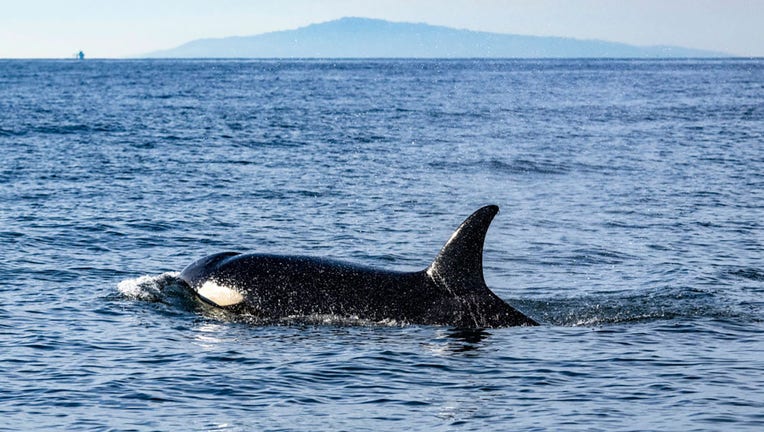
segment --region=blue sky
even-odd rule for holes
[[[288,29],[347,16],[379,18],[395,21],[420,22],[474,30],[531,35],[572,37],[582,39],[599,39],[638,45],[672,45],[720,51],[743,56],[764,56],[764,0],[423,0],[378,0],[374,1],[342,0],[311,1],[307,0],[115,0],[0,0],[0,58],[68,58],[81,49],[90,57],[128,57],[159,49],[170,48],[198,38],[252,35],[270,31]]]

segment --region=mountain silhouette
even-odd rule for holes
[[[724,53],[669,46],[655,46],[643,47],[597,40],[583,40],[570,38],[529,36],[472,31],[418,23],[405,23],[365,18],[342,18],[337,20],[310,25],[297,29],[272,32],[256,35],[194,40],[175,48],[148,53],[143,57],[156,58],[637,58],[726,57]]]

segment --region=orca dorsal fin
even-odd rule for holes
[[[450,292],[454,296],[461,296],[472,293],[488,290],[484,280],[482,261],[484,240],[489,226],[499,209],[495,204],[479,208],[460,225],[440,251],[433,262],[426,270],[427,275],[438,285]]]

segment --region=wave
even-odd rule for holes
[[[751,267],[733,267],[724,271],[723,274],[731,276],[736,278],[747,279],[747,280],[760,282],[764,281],[764,270],[759,269]]]
[[[601,326],[674,320],[716,319],[746,322],[760,320],[760,312],[743,302],[737,302],[723,297],[713,292],[695,288],[686,287],[680,288],[641,290],[616,293],[589,294],[573,297],[557,297],[545,299],[521,300],[511,303],[543,323],[560,326]]]
[[[496,159],[483,160],[462,162],[456,161],[436,161],[429,164],[432,168],[448,170],[463,170],[472,171],[477,169],[482,170],[486,170],[507,175],[560,175],[570,173],[570,167],[563,164],[547,161],[539,161],[527,159],[515,159],[508,162]]]
[[[559,161],[548,159],[538,159],[531,156],[505,160],[494,158],[483,160],[457,161],[430,161],[429,166],[435,169],[456,171],[463,170],[470,172],[478,170],[491,172],[496,174],[510,176],[560,176],[575,173],[589,173],[607,175],[611,175],[633,170],[629,167],[621,165],[601,165],[581,162]]]
[[[5,129],[1,127],[0,128],[0,137],[11,136],[19,136],[24,135],[24,132],[10,129]]]

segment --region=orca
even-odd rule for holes
[[[461,224],[426,269],[412,272],[391,271],[323,258],[266,254],[242,254],[238,252],[222,252],[199,259],[181,271],[180,279],[205,303],[237,313],[249,314],[267,321],[289,318],[325,315],[376,322],[451,326],[459,328],[488,328],[514,326],[534,326],[539,324],[512,307],[491,291],[484,281],[482,259],[485,236],[490,223],[499,210],[494,204],[478,209]]]

